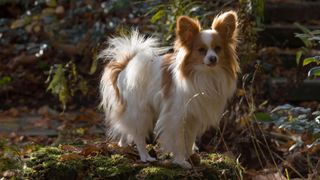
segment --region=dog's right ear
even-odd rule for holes
[[[237,29],[238,19],[237,15],[235,11],[228,11],[216,17],[213,21],[212,25],[212,29],[213,29],[219,32],[219,33],[222,37],[223,38],[228,41],[231,40],[236,39],[237,37]]]
[[[176,30],[176,34],[177,38],[180,42],[182,46],[190,47],[191,45],[191,43],[196,35],[200,32],[201,28],[199,21],[186,16],[180,16],[177,21]]]

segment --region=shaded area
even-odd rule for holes
[[[320,167],[320,130],[319,79],[307,77],[309,70],[319,65],[319,15],[318,10],[319,2],[312,0],[276,0],[224,1],[203,1],[199,2],[183,0],[138,2],[125,0],[112,1],[74,0],[6,0],[0,2],[0,128],[0,175],[5,178],[56,179],[61,178],[76,179],[86,177],[101,179],[119,179],[123,178],[142,179],[177,179],[181,178],[238,179],[243,175],[245,179],[288,178],[306,178],[313,179],[319,177]],[[150,153],[159,158],[159,162],[148,164],[139,162],[137,152],[133,148],[120,148],[105,139],[105,131],[103,115],[99,110],[98,82],[104,63],[96,60],[97,53],[107,45],[103,43],[109,35],[126,34],[132,26],[149,35],[154,34],[160,37],[164,45],[171,45],[174,38],[175,19],[180,15],[196,16],[206,28],[210,27],[212,18],[223,9],[238,9],[241,31],[238,53],[242,70],[235,97],[226,110],[220,128],[209,130],[197,143],[201,152],[193,157],[195,168],[191,170],[186,170],[173,166],[168,155],[162,155],[155,142],[149,147]],[[313,58],[308,64],[304,63],[306,58]]]

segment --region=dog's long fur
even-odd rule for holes
[[[236,81],[239,68],[236,54],[237,28],[237,16],[235,12],[230,11],[217,16],[213,21],[211,30],[202,30],[198,21],[185,16],[180,17],[177,21],[176,38],[173,54],[163,55],[168,49],[159,47],[158,39],[152,37],[147,38],[134,31],[127,37],[114,37],[109,39],[109,47],[100,53],[99,57],[111,61],[105,67],[101,81],[100,88],[102,99],[101,104],[106,114],[106,121],[111,128],[109,132],[110,137],[120,139],[119,145],[123,146],[128,143],[135,142],[142,161],[155,161],[146,151],[146,138],[154,131],[159,137],[158,141],[166,151],[173,152],[175,163],[187,168],[192,166],[186,161],[193,152],[192,147],[197,137],[201,136],[210,126],[217,127],[227,101],[233,94],[236,88]]]

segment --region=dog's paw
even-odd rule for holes
[[[198,146],[194,143],[192,147],[193,154],[195,152],[199,152],[199,150]]]
[[[149,156],[147,159],[148,162],[152,162],[157,161],[156,158]]]
[[[185,160],[173,160],[173,163],[176,164],[177,164],[183,168],[187,169],[191,169],[192,167],[192,165],[188,162]]]
[[[154,158],[149,155],[142,157],[139,159],[143,162],[152,162],[156,161],[156,158]]]
[[[120,147],[127,147],[128,145],[125,141],[121,140],[120,140],[117,145]]]

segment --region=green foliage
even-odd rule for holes
[[[307,65],[314,62],[315,63],[318,65],[320,64],[320,56],[314,56],[316,57],[312,57],[304,59],[303,64],[303,66]]]
[[[312,112],[310,108],[297,107],[287,104],[276,107],[272,110],[270,114],[266,113],[256,113],[256,120],[260,121],[264,123],[274,123],[277,127],[297,133],[302,133],[307,132],[314,135],[315,136],[319,136],[320,134],[320,112],[316,111]]]
[[[58,96],[61,103],[63,107],[63,110],[65,110],[67,104],[75,94],[78,90],[79,91],[84,95],[86,95],[88,91],[87,81],[79,74],[78,73],[77,68],[74,62],[73,61],[69,61],[66,65],[61,64],[57,64],[53,66],[51,66],[50,72],[48,78],[46,82],[49,83],[48,88],[47,86],[47,91],[49,91],[53,94]]]
[[[237,47],[239,48],[238,52],[241,60],[241,66],[244,67],[249,64],[256,60],[257,56],[256,57],[257,51],[257,38],[258,32],[263,30],[264,26],[263,24],[264,18],[264,4],[265,4],[264,0],[239,0],[240,4],[240,8],[238,12],[239,16],[239,22],[241,38],[241,46]]]
[[[310,69],[308,73],[308,77],[320,77],[320,67],[314,67]]]
[[[320,44],[320,30],[316,30],[312,31],[298,23],[295,23],[295,25],[303,32],[301,33],[295,33],[295,36],[301,40],[304,44],[305,47],[309,49],[317,45],[318,44]]]
[[[169,45],[168,42],[172,42],[173,37],[177,18],[182,15],[194,17],[198,19],[205,28],[211,27],[210,26],[215,15],[216,15],[228,5],[232,3],[232,1],[221,2],[209,1],[185,0],[171,0],[163,2],[163,1],[152,0],[148,2],[152,8],[146,15],[151,15],[150,22],[155,25],[156,31],[158,33],[162,36],[163,43]],[[244,4],[241,11],[249,17],[245,18],[248,19],[250,26],[246,24],[243,25],[246,32],[244,35],[247,36],[244,38],[251,38],[250,41],[245,40],[245,45],[249,44],[247,49],[251,51],[255,48],[250,47],[253,43],[255,45],[257,31],[261,30],[263,28],[264,12],[264,0],[240,0],[240,4]],[[251,18],[248,16],[255,17],[254,21],[251,21]]]
[[[264,12],[265,6],[264,8],[265,2],[264,0],[240,0],[240,3],[245,4],[246,4],[247,7],[246,10],[248,14],[252,14],[254,17],[254,21],[255,25],[254,25],[257,30],[262,30],[264,18]]]
[[[273,119],[268,113],[260,112],[256,112],[254,115],[256,120],[260,121],[267,122],[273,121]]]
[[[314,64],[320,65],[320,56],[314,56],[316,57],[311,57],[304,59],[303,64],[303,66],[305,66],[311,63],[316,63]],[[308,73],[308,77],[320,77],[320,67],[318,66],[319,67],[314,67],[310,69]]]
[[[20,158],[18,148],[14,146],[9,146],[7,141],[0,140],[0,176],[4,171],[9,170],[14,170],[19,169],[22,167]]]
[[[55,0],[46,0],[46,3],[48,7],[56,7],[57,5],[57,1]]]
[[[5,12],[9,11],[4,17],[0,17],[1,37],[0,46],[5,48],[3,58],[11,61],[5,65],[3,69],[9,68],[14,70],[8,72],[9,74],[0,74],[0,88],[6,91],[21,91],[21,89],[3,87],[6,85],[16,79],[28,78],[34,76],[40,79],[50,68],[53,58],[55,65],[51,69],[47,84],[47,91],[55,95],[62,105],[64,110],[74,98],[74,94],[85,94],[84,98],[94,94],[88,94],[87,79],[89,75],[94,75],[98,68],[98,60],[92,56],[102,47],[99,47],[106,38],[108,34],[114,32],[116,27],[122,22],[123,18],[133,19],[137,17],[139,13],[133,2],[129,0],[107,1],[83,1],[39,0],[35,1],[17,0],[0,0],[0,4]],[[39,87],[37,91],[43,91],[42,81],[35,82],[31,85]],[[66,67],[67,62],[64,58],[76,59],[70,67]],[[113,11],[121,10],[121,16],[114,16]],[[29,68],[25,68],[25,64],[37,64]],[[73,74],[72,66],[76,67],[76,75]],[[91,59],[92,64],[91,68],[83,69],[89,65]],[[15,71],[17,67],[22,67],[22,70]],[[30,70],[31,75],[25,72],[26,69]],[[24,63],[24,59],[28,59],[28,63]],[[12,87],[16,85],[14,81]],[[78,70],[81,66],[81,72]]]
[[[204,13],[205,12],[205,8],[204,4],[199,1],[189,0],[172,0],[164,2],[155,0],[153,0],[149,2],[149,3],[152,8],[147,14],[147,15],[151,14],[152,16],[150,20],[151,23],[156,25],[156,29],[159,34],[163,36],[163,42],[167,44],[168,41],[172,40],[174,33],[176,21],[179,16],[184,15],[195,17],[199,18],[200,20],[201,21],[209,15]],[[201,14],[202,16],[199,15]]]
[[[310,57],[303,60],[303,66],[305,66],[311,63],[316,63],[314,64],[320,65],[320,56],[313,56],[315,57]],[[316,67],[312,67],[308,72],[308,77],[320,77],[320,66]]]
[[[69,100],[68,99],[70,95],[68,93],[68,86],[65,74],[65,70],[62,64],[59,64],[49,70],[54,74],[51,80],[51,73],[50,74],[48,80],[47,78],[47,82],[51,81],[50,82],[47,88],[47,91],[49,91],[53,94],[58,95],[59,99],[59,100],[62,104],[64,110],[66,107],[66,105]]]
[[[317,65],[319,65],[320,63],[320,56],[308,57],[303,60],[301,64],[300,62],[301,58],[303,55],[308,55],[311,49],[319,45],[320,45],[320,30],[316,30],[312,31],[307,28],[297,23],[294,24],[304,33],[296,33],[295,36],[301,40],[304,44],[304,47],[301,47],[299,51],[297,52],[296,57],[297,64],[300,65],[305,66],[311,64],[309,63],[314,63]],[[319,67],[313,67],[309,70],[308,75],[308,77],[320,77],[320,67],[318,66]]]
[[[4,77],[0,77],[0,87],[8,85],[12,80],[13,79],[9,76],[2,76]]]

